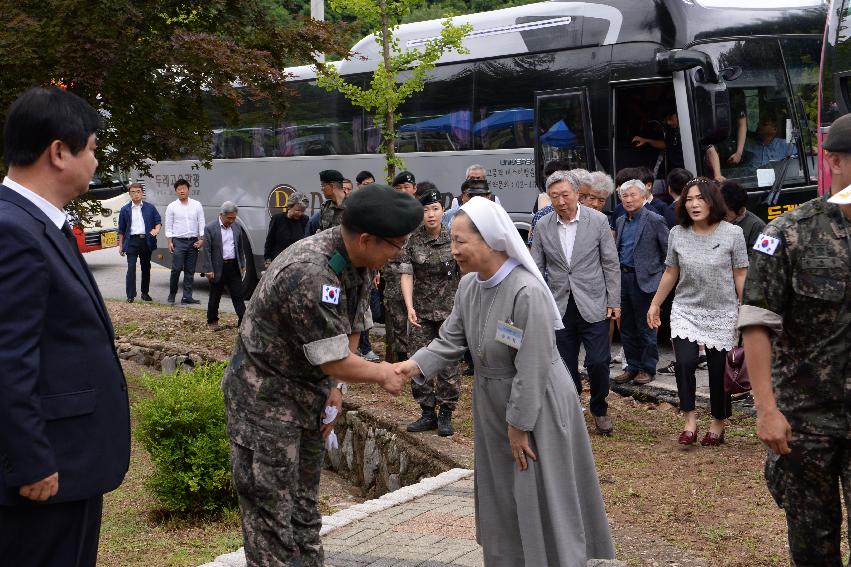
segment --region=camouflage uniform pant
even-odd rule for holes
[[[414,398],[421,406],[434,408],[438,404],[453,411],[460,396],[460,377],[457,363],[453,363],[439,372],[436,376],[430,377],[421,385],[411,382],[412,392]],[[437,336],[443,321],[436,321],[420,320],[420,327],[411,326],[409,337],[409,344],[412,354],[421,348],[426,346]]]
[[[765,476],[769,490],[777,503],[786,513],[791,564],[796,567],[839,567],[843,566],[840,549],[842,514],[840,497],[844,500],[847,513],[851,507],[851,440],[796,432],[791,445],[792,452],[781,456],[769,451],[765,466]]]
[[[400,352],[409,353],[407,310],[403,300],[385,296],[384,300],[385,316],[385,323],[387,352],[385,356],[389,361],[392,353]]]
[[[320,431],[305,430],[293,424],[280,439],[282,449],[278,451],[264,451],[252,450],[232,442],[231,449],[233,480],[239,501],[247,567],[320,567],[325,563],[320,535],[321,521],[317,502],[324,447]]]

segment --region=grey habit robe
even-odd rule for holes
[[[588,559],[614,559],[614,549],[587,431],[577,392],[555,346],[552,302],[542,284],[522,266],[517,266],[497,285],[488,289],[479,283],[475,273],[463,276],[456,294],[453,311],[440,329],[439,337],[412,356],[425,376],[432,376],[447,365],[460,359],[468,344],[476,366],[473,402],[475,437],[475,493],[477,540],[483,547],[485,566],[526,567],[585,567]],[[539,460],[528,459],[529,469],[521,472],[512,455],[507,432],[507,424],[531,433],[531,445]],[[510,321],[524,332],[519,350],[495,341],[497,322]]]

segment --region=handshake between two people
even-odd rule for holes
[[[420,370],[416,363],[412,360],[405,361],[393,364],[386,362],[379,363],[382,379],[378,382],[386,391],[392,395],[397,396],[401,393],[402,387],[410,380],[420,374]]]

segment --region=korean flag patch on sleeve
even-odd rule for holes
[[[777,238],[760,233],[753,247],[754,250],[773,256],[781,241]]]
[[[340,292],[340,288],[333,286],[329,284],[323,284],[322,291],[322,302],[335,305],[339,304]]]

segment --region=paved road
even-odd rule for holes
[[[126,299],[125,288],[125,277],[127,269],[127,259],[119,255],[117,248],[109,248],[98,251],[86,253],[84,256],[96,280],[104,298],[121,300]],[[155,302],[166,303],[169,287],[170,270],[154,263],[151,269],[151,281],[150,294]],[[209,296],[210,285],[207,279],[196,275],[194,282],[194,298],[201,300],[200,304],[191,306],[191,308],[198,308],[206,310]],[[220,307],[220,311],[233,313],[234,309],[228,297],[223,297]],[[182,291],[182,275],[181,277],[177,299],[178,306]],[[141,275],[137,264],[137,288],[140,283]],[[137,289],[136,301],[140,301]]]

